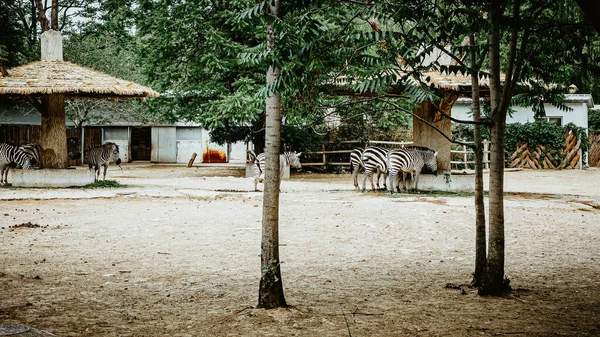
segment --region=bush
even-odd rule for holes
[[[588,114],[588,130],[596,132],[600,132],[600,110],[589,109]]]

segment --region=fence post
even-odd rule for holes
[[[327,169],[326,164],[326,152],[325,154],[326,148],[324,143],[322,146],[323,155],[322,153],[322,160],[323,168],[326,170]]]
[[[464,168],[466,171],[468,168],[468,156],[467,149],[466,145],[461,145],[463,146],[463,150]]]
[[[484,168],[489,169],[489,142],[486,140],[484,140],[483,143],[483,163]]]

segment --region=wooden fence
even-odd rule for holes
[[[590,167],[600,167],[600,132],[596,133],[594,132],[590,132],[589,137],[589,142],[590,146],[588,154],[589,155],[588,162]]]
[[[517,143],[515,152],[510,156],[509,163],[510,168],[548,169],[564,169],[583,168],[582,151],[580,147],[580,140],[569,130],[565,135],[565,140],[563,148],[561,150],[564,155],[563,159],[554,158],[547,147],[540,145],[533,149],[526,143]]]
[[[308,162],[302,162],[302,166],[311,166],[320,167],[325,170],[329,166],[349,166],[350,154],[355,148],[373,145],[378,145],[383,147],[396,148],[402,147],[404,145],[410,145],[414,142],[402,142],[380,141],[370,141],[366,143],[359,141],[344,141],[340,142],[324,144],[321,151],[303,153],[303,157],[310,161]],[[327,147],[335,146],[337,148],[345,148],[347,149],[327,150]]]
[[[454,149],[451,150],[451,168],[455,170],[459,170],[463,169],[466,170],[470,169],[474,169],[475,162],[475,158],[474,151],[470,148],[465,145],[455,145]],[[483,155],[484,153],[483,164],[484,168],[489,168],[490,144],[489,140],[483,140]]]
[[[14,145],[22,145],[30,143],[39,143],[41,138],[41,126],[37,125],[18,125],[4,124],[0,126],[0,143],[8,143]],[[85,127],[85,138],[84,143],[86,148],[92,146],[101,145],[101,136],[102,132],[101,128],[93,127]],[[66,128],[66,139],[77,139],[76,143],[77,147],[76,151],[84,151],[87,149],[80,149],[80,143],[81,131],[75,128]],[[81,164],[81,158],[78,158],[70,161],[70,165],[76,165]],[[69,148],[68,151],[70,152],[73,150]]]

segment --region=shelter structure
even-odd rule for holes
[[[471,76],[458,73],[454,74],[448,74],[435,71],[423,73],[422,78],[428,78],[428,82],[434,85],[438,90],[443,91],[443,98],[436,104],[429,102],[422,102],[413,112],[413,141],[415,145],[428,147],[438,151],[438,171],[450,173],[451,169],[451,144],[448,139],[452,138],[451,128],[452,124],[452,119],[457,119],[452,116],[452,109],[456,101],[460,98],[471,98],[472,90]],[[482,97],[489,96],[489,78],[479,77],[479,90]],[[431,127],[432,125],[443,133],[443,135]]]
[[[0,75],[0,96],[9,97],[21,97],[30,101],[41,114],[42,135],[41,140],[42,151],[41,158],[41,166],[45,168],[67,168],[69,162],[67,152],[65,107],[65,99],[143,99],[149,97],[158,97],[158,93],[150,88],[128,81],[122,80],[94,70],[63,61],[62,54],[62,37],[58,31],[48,30],[42,34],[41,40],[42,44],[42,60],[8,70],[6,74]]]

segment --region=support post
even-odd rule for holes
[[[424,123],[416,117],[413,117],[413,137],[414,145],[427,147],[438,152],[437,161],[438,159],[438,172],[451,172],[451,143],[430,126]],[[424,102],[415,108],[414,114],[431,123],[448,136],[451,137],[451,121],[447,118],[442,118],[438,121],[434,121],[436,111],[436,107],[429,102]]]

